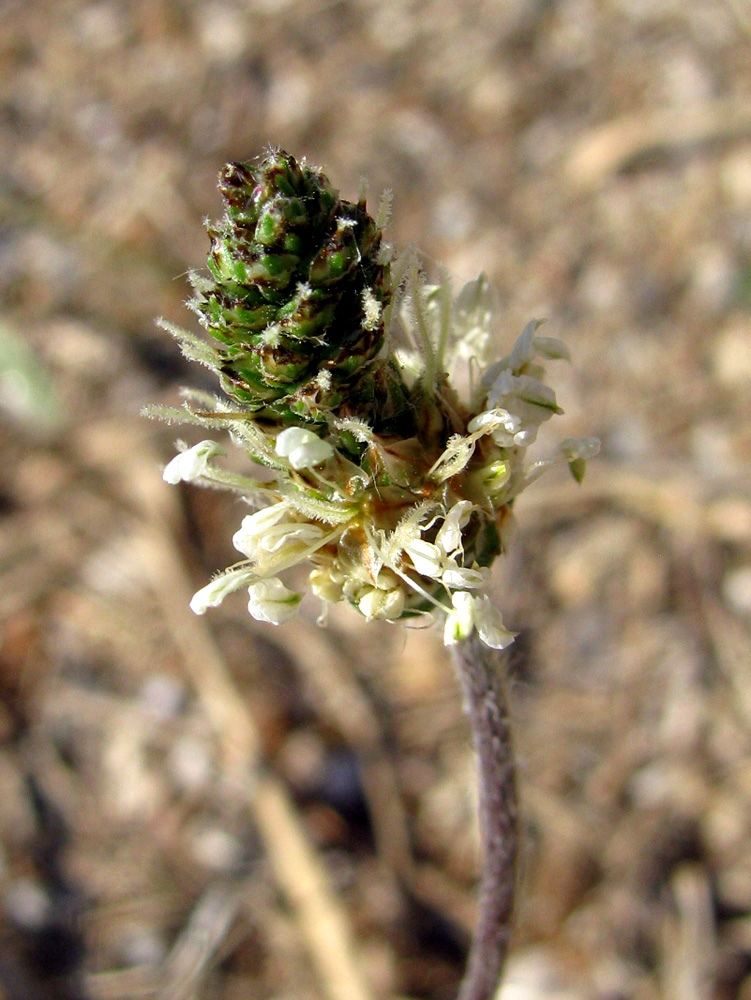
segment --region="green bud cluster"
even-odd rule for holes
[[[218,183],[226,207],[222,220],[208,227],[211,245],[208,263],[211,278],[193,276],[195,295],[192,304],[207,332],[219,343],[219,368],[226,393],[262,418],[284,423],[317,418],[322,411],[335,412],[360,384],[374,381],[373,363],[384,344],[384,311],[390,300],[390,274],[380,230],[362,202],[343,201],[324,173],[280,150],[271,151],[260,163],[231,162],[222,169]]]

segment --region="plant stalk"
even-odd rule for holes
[[[479,813],[482,850],[482,862],[477,921],[466,972],[459,989],[457,1000],[491,1000],[497,992],[509,946],[515,891],[518,838],[518,808],[516,792],[515,768],[501,658],[498,652],[483,645],[476,634],[454,646],[454,663],[463,692],[466,711],[470,719],[478,765]]]

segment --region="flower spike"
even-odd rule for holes
[[[447,276],[430,286],[413,250],[393,259],[378,222],[369,215],[363,195],[356,203],[343,200],[322,171],[277,149],[258,162],[229,163],[219,174],[224,216],[209,228],[208,276],[193,276],[193,307],[213,344],[164,323],[188,356],[215,370],[225,394],[200,411],[186,400],[185,421],[226,430],[252,461],[265,465],[270,477],[261,483],[217,466],[223,448],[211,440],[181,451],[164,469],[164,480],[222,486],[244,494],[255,511],[245,517],[232,540],[246,559],[215,578],[195,595],[192,608],[200,615],[235,590],[248,587],[250,615],[278,625],[297,614],[302,595],[288,588],[279,575],[299,564],[309,565],[308,588],[327,606],[344,600],[367,619],[410,622],[439,617],[447,646],[476,635],[487,647],[501,649],[514,639],[485,593],[489,566],[502,551],[513,501],[554,459],[527,464],[526,453],[544,422],[561,413],[553,389],[544,382],[543,361],[569,358],[564,344],[554,338],[538,336],[538,321],[529,322],[508,355],[490,364],[487,356],[497,336],[497,307],[493,290],[484,274],[453,296]],[[594,439],[565,440],[558,453],[578,481],[599,446]],[[464,401],[451,385],[450,372],[468,364],[472,396]],[[175,411],[151,410],[174,420]]]

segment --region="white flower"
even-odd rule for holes
[[[567,461],[571,472],[576,481],[580,483],[584,477],[587,460],[597,455],[600,449],[600,441],[596,438],[567,438],[561,443],[560,450]]]
[[[434,579],[441,575],[442,554],[437,545],[417,537],[405,543],[404,550],[409,557],[416,572],[422,576]]]
[[[492,648],[503,649],[513,641],[515,634],[505,629],[500,612],[494,607],[487,596],[475,597],[461,590],[452,595],[452,609],[447,616],[444,628],[444,644],[453,645],[469,637],[475,628],[482,642]]]
[[[587,460],[598,454],[600,449],[600,441],[596,438],[568,438],[561,443],[556,454],[551,457],[537,461],[528,471],[524,483],[525,487],[533,482],[549,468],[555,465],[562,459],[568,462],[569,468],[577,482],[581,482],[585,472]]]
[[[535,358],[539,357],[548,360],[570,360],[570,354],[566,345],[558,338],[537,336],[536,334],[543,321],[535,319],[528,322],[513,346],[511,353],[490,366],[483,377],[483,382],[486,387],[491,385],[501,371],[508,369],[513,375],[530,374],[534,366]]]
[[[320,525],[304,521],[283,521],[279,519],[286,511],[286,504],[278,504],[274,507],[283,507],[281,513],[273,508],[258,512],[245,518],[240,528],[233,538],[234,546],[251,560],[257,575],[268,576],[279,572],[307,559],[333,536]],[[264,521],[263,514],[269,514],[268,518]]]
[[[466,283],[459,292],[454,303],[454,334],[456,338],[455,355],[466,360],[475,359],[483,362],[494,321],[500,311],[500,307],[496,291],[483,272],[477,278]]]
[[[473,505],[468,499],[456,502],[450,509],[436,535],[435,542],[429,542],[420,536],[421,529],[417,524],[403,526],[402,531],[407,537],[401,541],[401,549],[409,558],[415,571],[421,576],[440,581],[449,589],[473,589],[483,586],[484,578],[479,570],[460,565],[458,561],[463,556],[462,531],[470,519]]]
[[[284,429],[277,435],[275,447],[278,456],[288,458],[293,469],[298,470],[311,468],[324,462],[333,456],[334,450],[330,443],[323,440],[312,431],[306,428],[295,426]]]
[[[469,520],[473,506],[470,500],[462,500],[457,502],[452,506],[436,536],[436,543],[445,554],[450,556],[462,550],[461,532]]]
[[[295,616],[298,612],[301,596],[287,588],[278,577],[273,577],[253,583],[249,588],[249,597],[248,610],[254,619],[276,625],[283,624]]]
[[[191,610],[198,615],[202,615],[211,607],[216,607],[223,601],[224,597],[248,584],[258,576],[250,567],[245,566],[227,570],[217,576],[194,595],[190,603]]]
[[[240,527],[233,537],[233,544],[235,548],[249,558],[254,558],[258,547],[264,540],[268,540],[270,531],[283,517],[289,513],[289,506],[286,502],[282,501],[260,510],[244,517]]]
[[[405,596],[401,586],[388,590],[381,589],[377,587],[367,587],[357,601],[358,608],[367,620],[380,619],[398,619],[404,610],[405,602]]]
[[[511,478],[512,471],[510,462],[502,460],[491,463],[481,470],[481,474],[482,482],[486,491],[492,498],[497,499]]]
[[[521,417],[501,407],[494,407],[477,414],[467,425],[468,435],[455,434],[449,439],[445,449],[429,471],[428,475],[436,482],[442,482],[456,475],[464,469],[470,461],[474,453],[477,440],[486,435],[490,435],[499,447],[509,448],[530,443],[536,434],[537,426],[545,417],[538,417],[533,425],[530,441],[525,440],[529,433],[524,427]],[[524,403],[520,406],[530,405]]]
[[[497,649],[503,649],[512,643],[516,634],[506,629],[503,623],[501,612],[493,605],[487,596],[475,597],[475,626],[481,639],[487,646]]]
[[[453,645],[471,636],[475,623],[475,597],[461,590],[452,595],[453,610],[447,615],[444,628],[444,645]]]
[[[168,463],[163,472],[164,481],[174,486],[181,481],[190,482],[198,479],[205,474],[209,461],[214,456],[224,454],[223,448],[216,442],[212,440],[205,440],[192,447],[180,452]]]
[[[460,566],[455,563],[447,565],[441,576],[441,581],[450,589],[476,589],[482,587],[485,582],[484,578],[480,570]]]
[[[535,428],[555,414],[562,412],[557,403],[554,391],[539,380],[529,375],[513,375],[509,369],[503,369],[493,383],[488,394],[488,406],[493,407],[502,407],[521,419],[525,425],[531,425]]]
[[[337,603],[342,600],[344,596],[342,582],[338,575],[332,573],[330,568],[317,568],[312,570],[309,576],[309,583],[313,594],[325,602],[330,603]]]
[[[496,407],[482,412],[469,422],[468,427],[470,433],[478,436],[490,433],[497,446],[508,448],[518,444],[517,437],[522,428],[522,422],[520,418],[511,414],[505,409]]]
[[[561,442],[560,449],[562,453],[568,461],[573,461],[577,459],[586,461],[594,457],[599,453],[601,445],[599,439],[592,437],[587,438],[568,438]]]

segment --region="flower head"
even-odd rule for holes
[[[225,392],[257,415],[290,424],[319,416],[322,407],[337,406],[370,379],[370,369],[384,342],[384,311],[390,300],[389,260],[382,245],[381,231],[362,201],[354,203],[343,200],[322,171],[279,150],[272,150],[260,163],[240,162],[226,164],[218,180],[225,208],[223,218],[208,227],[211,245],[208,263],[210,278],[194,276],[192,306],[216,344],[216,360]]]
[[[248,587],[250,615],[278,625],[297,613],[302,595],[288,588],[279,575],[297,565],[308,564],[310,591],[326,605],[346,601],[368,620],[440,619],[448,645],[475,633],[489,646],[502,648],[514,639],[487,595],[488,567],[502,551],[513,500],[553,459],[529,465],[525,454],[544,422],[561,412],[541,362],[568,356],[563,343],[537,334],[539,323],[529,323],[507,356],[490,364],[485,356],[496,335],[497,314],[492,289],[483,275],[452,297],[449,279],[428,286],[414,251],[391,261],[364,203],[343,202],[322,172],[275,150],[260,164],[229,164],[219,177],[226,216],[211,229],[210,278],[195,278],[195,308],[219,349],[184,331],[173,330],[187,355],[215,369],[231,402],[219,396],[208,409],[205,394],[196,394],[201,407],[159,414],[226,429],[253,461],[267,467],[267,479],[259,481],[233,474],[213,463],[222,450],[210,440],[183,451],[164,469],[167,482],[190,480],[231,488],[245,496],[256,510],[244,517],[232,541],[244,558],[195,594],[191,607],[200,614],[236,589]],[[598,446],[595,439],[566,440],[558,453],[578,480]],[[462,363],[476,376],[478,362],[485,365],[465,400],[451,386],[450,371]]]

